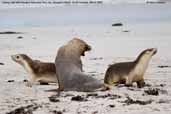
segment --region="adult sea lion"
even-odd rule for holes
[[[58,90],[61,91],[80,91],[85,92],[94,91],[105,87],[105,84],[90,76],[89,76],[82,72],[82,69],[81,56],[84,56],[86,51],[90,51],[92,47],[82,40],[77,38],[73,38],[75,39],[70,40],[67,44],[59,48],[56,58],[55,63],[57,73],[57,77],[59,86]]]

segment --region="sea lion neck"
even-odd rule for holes
[[[144,51],[140,53],[134,62],[136,64],[137,64],[141,61],[140,60],[144,54],[145,52]]]
[[[139,64],[140,62],[147,63],[149,62],[152,56],[150,55],[145,55],[146,51],[142,51],[144,52],[141,52],[134,62],[135,64]]]
[[[81,57],[79,49],[75,48],[76,47],[71,47],[66,45],[66,46],[61,47],[59,50],[58,55],[57,53],[58,58],[62,59],[71,60],[80,60],[80,56]]]
[[[24,69],[29,73],[33,73],[33,70],[32,70],[34,66],[34,62],[31,58],[27,56],[27,57],[24,58],[23,65]]]
[[[152,56],[149,54],[149,55],[145,53],[147,52],[143,51],[137,58],[134,62],[134,68],[136,69],[140,69],[137,71],[144,73],[148,66],[150,60]]]

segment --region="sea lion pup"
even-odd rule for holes
[[[49,83],[55,83],[57,82],[56,71],[55,65],[54,63],[42,62],[38,60],[33,60],[28,56],[24,54],[16,54],[11,56],[12,60],[13,60],[23,66],[24,68],[30,76],[30,80],[28,84],[26,85],[28,86],[32,86],[32,85],[37,83],[38,81],[40,84]]]
[[[76,91],[89,92],[97,90],[102,88],[103,86],[104,88],[104,83],[101,82],[83,73],[82,71],[81,56],[84,56],[86,51],[90,51],[92,47],[82,40],[77,38],[73,38],[75,39],[70,40],[67,44],[59,48],[55,62],[56,69],[58,82],[59,85],[58,92],[63,91]]]
[[[145,84],[144,79],[144,75],[149,63],[149,62],[153,55],[155,55],[157,53],[157,49],[155,48],[150,48],[152,49],[147,49],[142,52],[137,58],[135,61],[131,62],[127,62],[117,63],[112,65],[108,68],[106,72],[104,81],[106,84],[113,85],[122,84],[126,84],[126,86],[131,86],[133,82],[136,82],[138,87],[142,88]]]

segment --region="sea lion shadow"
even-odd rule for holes
[[[57,94],[58,90],[59,89],[49,89],[47,90],[43,90],[46,92],[56,92]]]

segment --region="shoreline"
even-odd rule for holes
[[[169,23],[171,19],[171,4],[153,5],[136,5],[122,4],[112,5],[106,6],[70,6],[62,7],[40,8],[24,8],[21,10],[20,8],[10,9],[2,9],[0,10],[0,14],[3,18],[1,19],[0,24],[1,28],[6,27],[6,28],[11,27],[34,27],[39,26],[43,27],[52,26],[64,26],[71,25],[75,26],[84,25],[111,25],[114,23],[120,22],[128,24],[144,23],[159,23],[163,22],[163,23],[167,22]],[[69,14],[68,11],[72,11]]]

